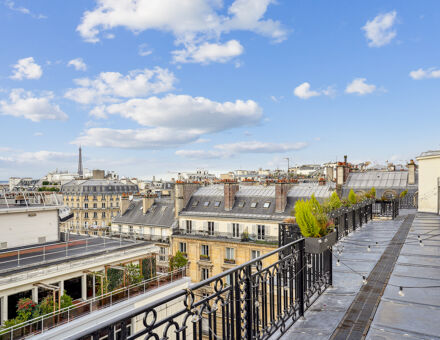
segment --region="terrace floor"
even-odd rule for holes
[[[400,216],[395,220],[374,220],[343,239],[333,247],[333,287],[327,289],[309,309],[305,314],[305,318],[296,322],[281,339],[368,339],[440,339],[440,288],[419,288],[429,286],[440,286],[440,217],[432,214],[418,213],[414,210],[400,210]],[[399,286],[403,286],[403,296],[399,295]],[[419,245],[418,234],[422,240],[423,247]],[[368,283],[364,284],[362,276],[366,277]],[[337,258],[341,260],[337,267]],[[397,239],[403,237],[404,242]]]

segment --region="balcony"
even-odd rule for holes
[[[210,256],[208,255],[201,254],[200,256],[200,260],[205,261],[210,261]]]
[[[195,237],[216,239],[223,240],[229,240],[239,242],[249,242],[266,245],[278,245],[278,237],[270,236],[265,235],[264,238],[259,237],[255,234],[249,234],[243,233],[238,237],[232,233],[224,232],[211,232],[202,230],[198,230],[194,229],[190,231],[185,229],[173,228],[173,235],[184,236],[191,236]]]
[[[224,262],[226,264],[230,264],[234,265],[236,263],[235,259],[226,259],[225,257]]]

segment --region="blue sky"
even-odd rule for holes
[[[404,162],[426,150],[439,148],[439,106],[440,60],[439,55],[440,5],[438,1],[401,1],[187,0],[74,0],[69,1],[39,0],[0,0],[0,37],[2,45],[0,56],[0,179],[16,176],[38,177],[55,168],[76,170],[77,145],[82,144],[85,167],[118,171],[122,175],[146,178],[172,176],[172,172],[204,168],[218,172],[244,168],[285,168],[285,157],[290,157],[293,164],[331,161],[348,154],[352,161]]]

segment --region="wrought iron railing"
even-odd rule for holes
[[[243,241],[256,242],[278,243],[278,239],[276,236],[266,235],[262,235],[258,236],[257,234],[249,233],[244,232],[238,235],[228,232],[211,231],[194,229],[190,230],[179,228],[173,228],[173,235],[184,235],[200,237],[215,238],[220,238],[235,239]]]
[[[211,340],[228,339],[267,339],[276,334],[282,334],[300,318],[316,299],[332,282],[331,252],[327,250],[320,254],[305,254],[305,238],[301,238],[248,262],[226,271],[209,279],[193,285],[188,289],[177,292],[150,304],[116,316],[107,322],[77,333],[77,335],[68,339],[155,339],[207,339]],[[167,307],[167,313],[162,312]]]
[[[391,199],[389,200],[376,200],[373,204],[373,217],[385,217],[389,218],[394,219],[398,216],[399,212],[399,200],[397,199]]]

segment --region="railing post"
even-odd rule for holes
[[[252,288],[252,278],[251,280],[252,270],[251,265],[247,265],[245,269],[245,274],[246,276],[244,284],[245,298],[246,323],[246,339],[251,340],[253,339],[253,324],[252,326],[253,319],[253,315]]]
[[[304,309],[305,311],[304,302],[304,283],[305,277],[304,273],[305,265],[304,261],[305,253],[305,241],[303,238],[298,244],[298,249],[299,253],[298,260],[296,268],[296,272],[295,277],[297,282],[299,311],[299,316],[304,316]]]

